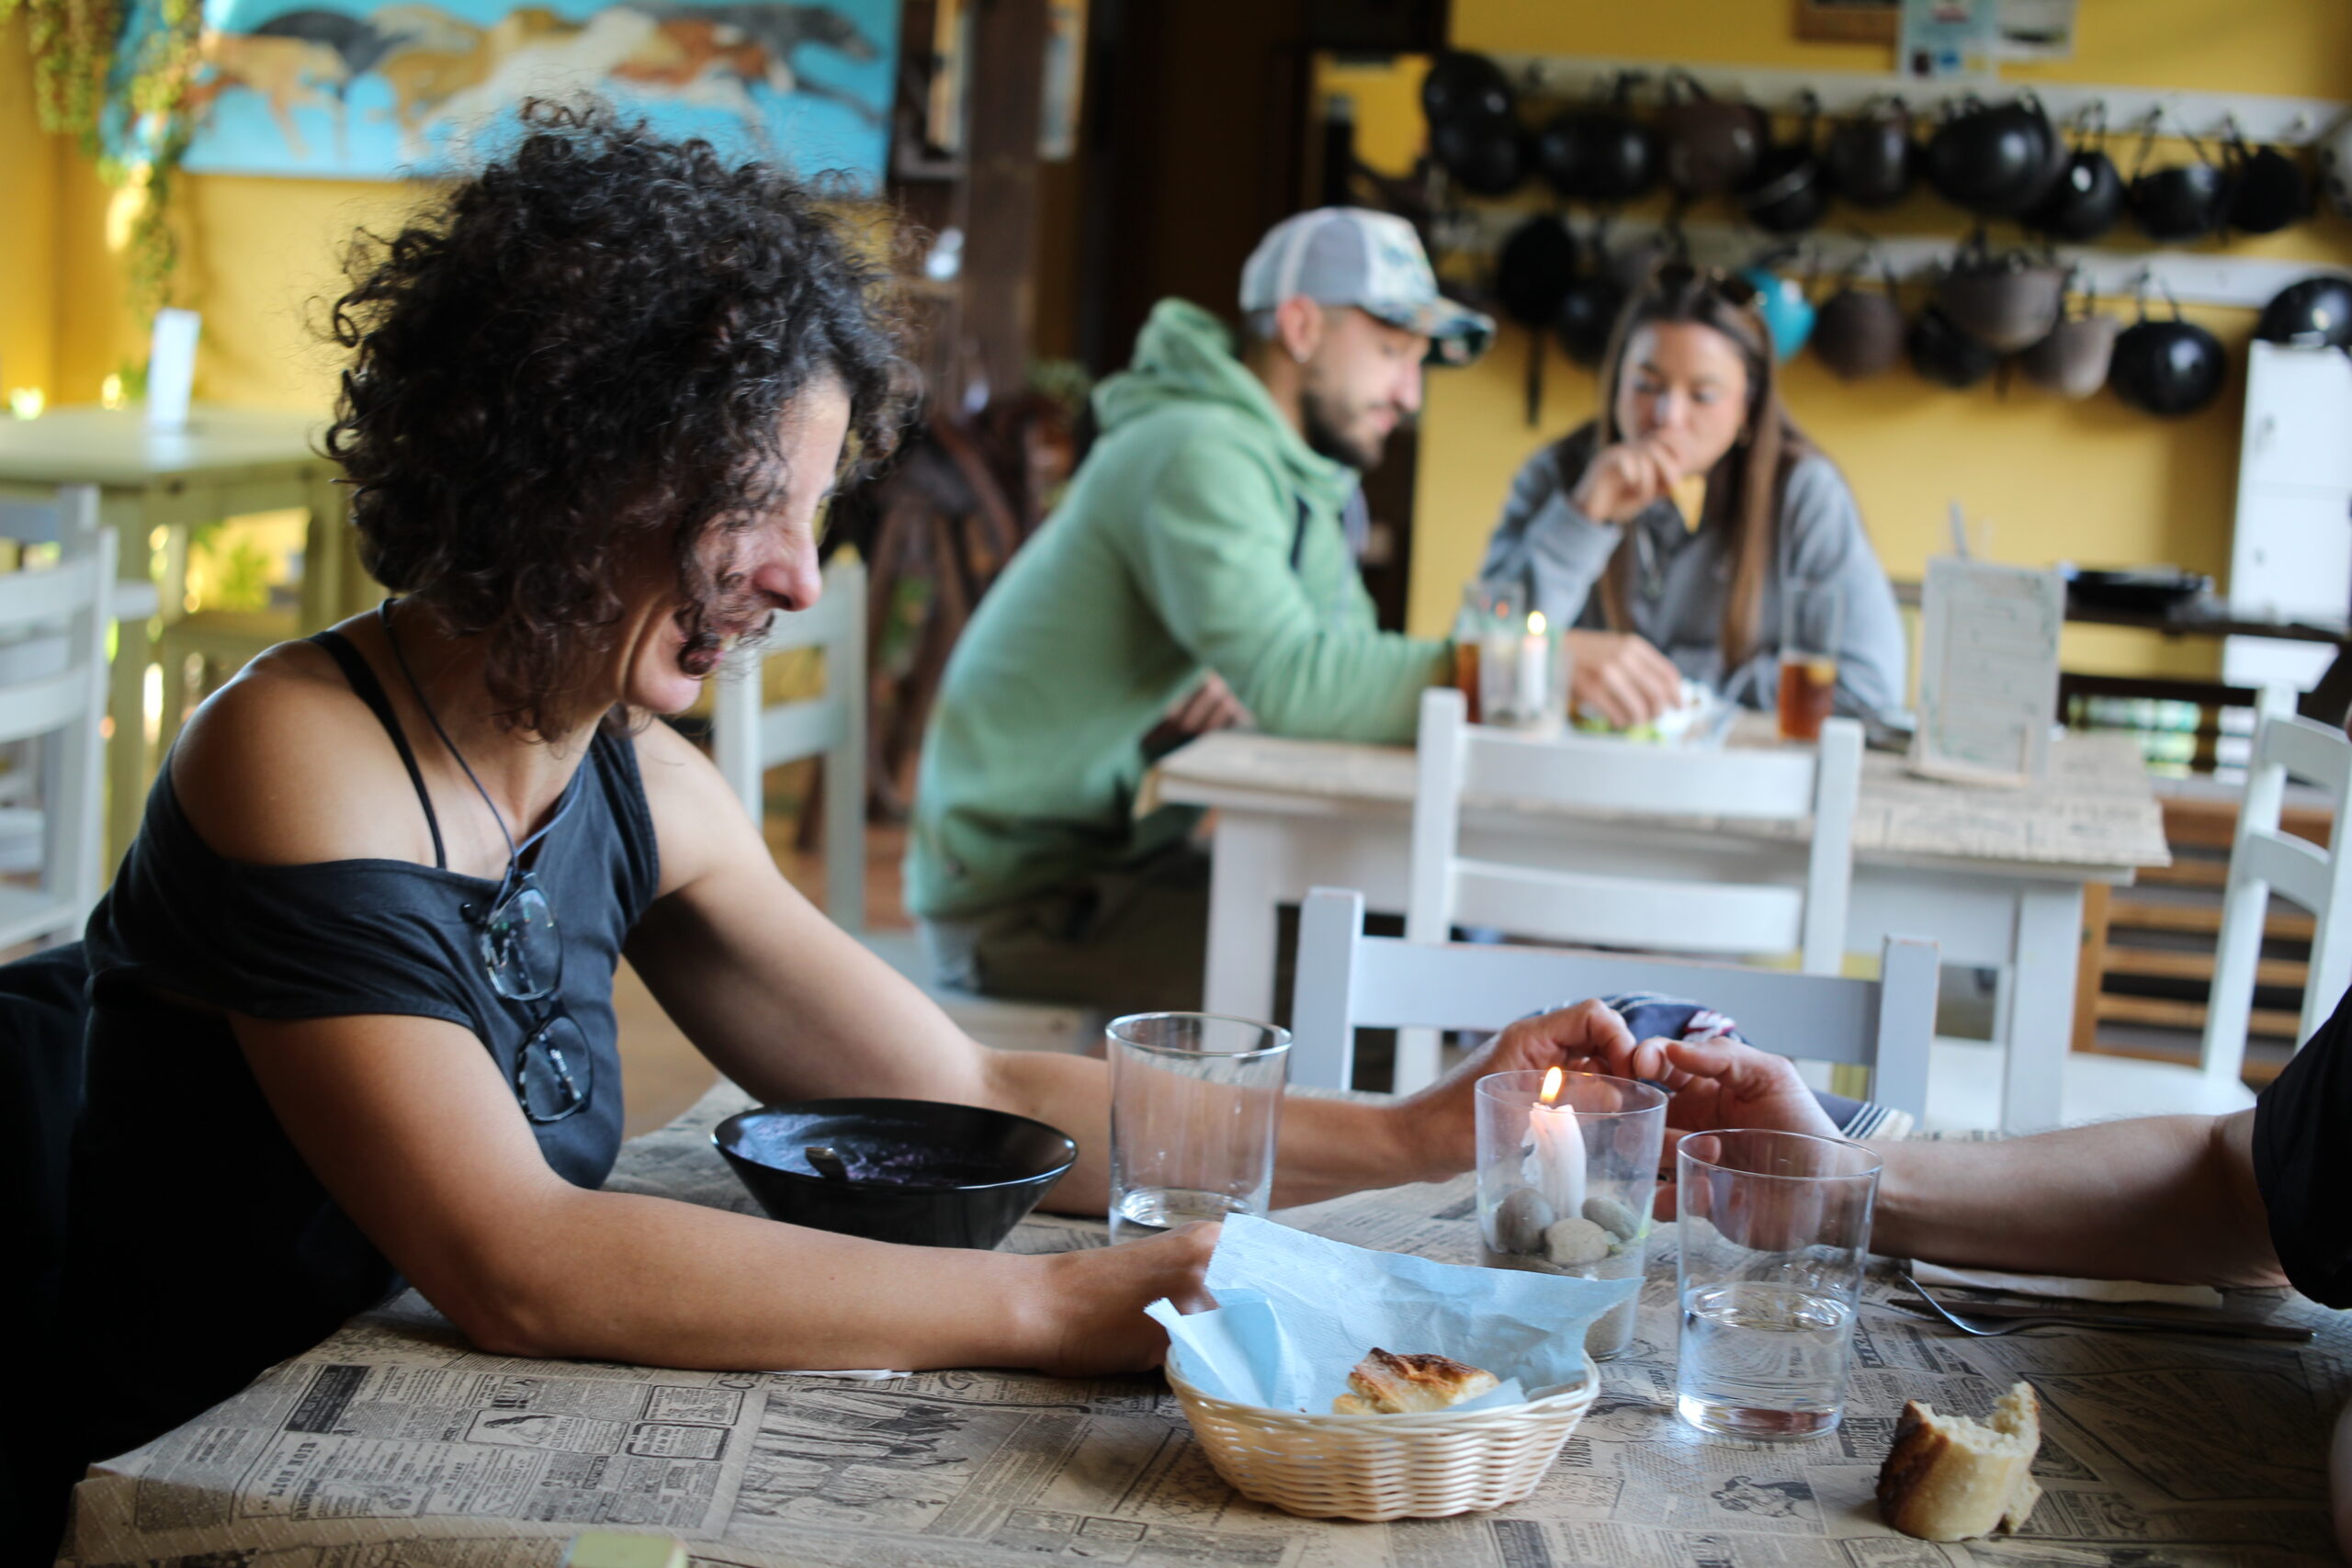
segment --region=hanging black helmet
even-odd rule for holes
[[[1562,299],[1555,326],[1560,342],[1573,362],[1588,369],[1597,368],[1604,356],[1626,294],[1605,270],[1574,279]]]
[[[2109,384],[2123,401],[2145,412],[2165,417],[2184,416],[2202,409],[2220,394],[2226,374],[2226,355],[2219,340],[2205,328],[2177,318],[2173,320],[2143,320],[2124,331],[2117,340],[2109,369]]]
[[[1990,375],[1999,363],[1999,354],[1956,327],[1937,305],[1930,304],[1915,319],[1907,337],[1907,350],[1915,368],[1922,378],[1954,389],[1969,388]]]
[[[1510,118],[1516,110],[1516,96],[1500,68],[1486,56],[1464,51],[1450,51],[1439,56],[1423,79],[1419,95],[1428,122],[1433,129],[1442,124]]]
[[[1508,119],[1448,120],[1434,123],[1430,134],[1430,155],[1469,192],[1485,197],[1507,196],[1523,182],[1528,172],[1527,149],[1515,125]]]
[[[2278,293],[2263,310],[2255,334],[2260,340],[2284,344],[2322,345],[2341,348],[2352,346],[2352,278],[2334,274],[2322,274],[2298,281]]]
[[[1498,259],[1496,293],[1502,309],[1513,321],[1533,328],[1552,325],[1558,314],[1561,302],[1577,272],[1580,247],[1566,223],[1558,216],[1544,214],[1528,219],[1506,238]]]

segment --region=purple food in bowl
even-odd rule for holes
[[[1078,1146],[1064,1134],[1033,1119],[983,1108],[925,1100],[859,1098],[808,1101],[749,1110],[724,1120],[712,1131],[713,1143],[765,1213],[777,1220],[887,1242],[991,1249],[1028,1213],[1077,1159]],[[831,1151],[831,1161],[810,1159],[810,1149]]]

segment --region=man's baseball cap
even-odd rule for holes
[[[1273,310],[1289,298],[1300,295],[1324,305],[1352,306],[1395,326],[1427,335],[1431,341],[1430,362],[1451,366],[1469,365],[1482,355],[1495,333],[1493,320],[1442,295],[1418,233],[1403,218],[1365,209],[1335,207],[1313,209],[1283,220],[1267,233],[1243,266],[1239,302],[1244,314]]]

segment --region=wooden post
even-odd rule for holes
[[[1046,0],[977,0],[973,17],[973,56],[967,76],[966,233],[963,277],[963,327],[991,394],[1016,391],[1025,384],[1031,351],[1037,248],[1038,145],[1047,23]]]

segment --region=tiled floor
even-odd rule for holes
[[[716,1072],[670,1020],[626,962],[616,977],[615,997],[625,1089],[626,1132],[631,1136],[664,1124],[697,1100],[715,1082]],[[867,829],[866,899],[868,926],[876,930],[909,929],[901,897],[899,866],[904,849],[904,828],[873,823]],[[820,856],[797,852],[791,842],[789,819],[769,818],[769,844],[796,886],[821,904],[823,871]]]

